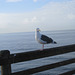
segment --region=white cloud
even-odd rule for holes
[[[34,0],[32,1],[37,2],[39,0]]]
[[[51,2],[41,8],[36,11],[27,13],[23,13],[17,14],[19,13],[13,14],[4,14],[0,13],[0,29],[1,29],[3,29],[5,29],[1,31],[1,30],[0,31],[1,32],[11,32],[30,31],[34,30],[36,27],[42,28],[44,30],[57,30],[62,29],[60,30],[65,29],[75,29],[75,0],[71,0],[73,1],[59,2]]]
[[[38,22],[37,17],[33,17],[31,21],[31,22],[35,23],[33,22]]]
[[[42,2],[47,0],[34,0],[32,1],[35,2],[41,2],[42,1]]]
[[[24,0],[6,0],[6,2],[17,2],[22,1]]]
[[[38,17],[33,16],[30,18],[26,18],[23,20],[23,24],[27,24],[38,23],[40,21],[36,18]]]
[[[42,8],[40,10],[40,15],[39,15],[41,18],[44,17],[45,21],[42,22],[41,20],[41,22],[45,25],[47,26],[44,26],[44,29],[50,30],[51,28],[51,30],[54,29],[52,30],[63,29],[73,29],[74,28],[75,30],[75,24],[74,26],[75,22],[74,20],[75,20],[74,14],[75,16],[75,1],[73,0],[72,1],[60,2],[51,2]],[[71,21],[71,19],[72,19],[72,20]],[[42,26],[41,25],[41,27],[42,27]]]
[[[68,14],[68,18],[73,20],[74,18],[75,20],[75,14]]]
[[[8,22],[9,23],[10,22],[8,18],[7,20],[8,15],[3,13],[0,13],[0,28],[5,28]]]

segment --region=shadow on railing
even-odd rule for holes
[[[71,45],[70,45],[58,47],[53,48],[45,49],[42,51],[39,50],[27,52],[20,53],[10,54],[9,50],[4,50],[0,51],[0,61],[1,71],[1,75],[28,75],[43,71],[51,69],[62,66],[67,65],[73,63],[75,63],[75,58],[74,58],[67,60],[55,63],[41,66],[39,67],[34,68],[21,71],[13,73],[11,73],[11,64],[20,62],[32,60],[41,58],[53,56],[57,55],[71,52],[75,52],[75,44]],[[59,75],[69,75],[67,74],[71,75],[75,73],[75,70],[71,70],[73,71],[70,71]]]

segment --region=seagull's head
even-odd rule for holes
[[[38,28],[35,30],[38,32],[41,30]]]

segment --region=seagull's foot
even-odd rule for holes
[[[40,51],[43,51],[45,49],[40,49]]]

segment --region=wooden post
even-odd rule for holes
[[[1,75],[10,75],[11,73],[11,64],[9,64],[9,60],[7,64],[6,61],[4,65],[1,65]],[[0,56],[3,58],[8,59],[10,55],[10,52],[7,50],[2,50],[4,51],[0,51]]]

